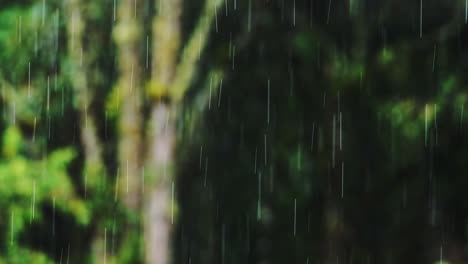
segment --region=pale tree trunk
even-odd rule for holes
[[[89,85],[87,73],[87,66],[89,65],[83,45],[83,34],[85,27],[85,18],[83,15],[82,4],[80,0],[69,0],[65,2],[65,9],[67,19],[68,45],[68,52],[70,60],[69,65],[70,69],[69,74],[73,86],[74,96],[73,104],[79,110],[80,130],[80,137],[84,153],[84,167],[83,174],[84,178],[85,196],[101,187],[102,179],[106,173],[101,154],[101,144],[97,134],[95,120],[92,112],[89,108],[94,96],[94,91],[89,89]],[[98,231],[94,234],[92,249],[93,251],[92,256],[95,263],[101,262],[105,254],[103,246],[103,236],[102,232]]]
[[[171,238],[175,217],[176,202],[175,197],[175,171],[176,154],[175,149],[177,137],[176,127],[177,113],[181,107],[180,103],[188,88],[195,72],[199,55],[203,49],[215,14],[215,10],[222,2],[218,0],[206,0],[205,8],[191,37],[185,47],[180,51],[181,28],[181,14],[184,0],[158,0],[156,4],[158,11],[153,24],[153,44],[152,75],[150,92],[153,97],[151,116],[148,126],[149,132],[146,139],[147,143],[146,167],[148,172],[148,190],[145,190],[144,205],[145,253],[145,263],[150,264],[167,264],[171,262]],[[180,52],[181,55],[180,62],[176,61]]]
[[[139,217],[141,205],[142,152],[141,132],[142,126],[141,99],[141,70],[139,56],[140,47],[142,42],[141,37],[141,27],[140,20],[143,1],[129,0],[120,0],[118,8],[118,15],[116,24],[114,28],[113,35],[117,48],[117,53],[119,76],[116,88],[120,99],[118,127],[118,171],[117,184],[119,197],[123,202],[127,209],[129,214],[128,220],[122,228],[123,238],[117,259],[121,262],[126,263],[131,263],[135,260],[130,259],[138,253],[141,246]],[[127,254],[130,248],[131,254]]]
[[[79,110],[80,120],[80,131],[81,143],[83,144],[85,163],[85,188],[89,187],[95,188],[100,181],[96,178],[102,175],[104,167],[102,162],[101,151],[101,144],[97,134],[95,122],[93,114],[89,107],[93,99],[94,91],[89,88],[87,71],[88,62],[86,56],[86,52],[83,47],[83,31],[85,27],[81,4],[79,0],[68,0],[66,7],[67,15],[68,19],[67,23],[68,33],[68,51],[70,59],[70,78],[72,82],[74,93],[74,105]]]
[[[139,59],[139,48],[141,45],[141,26],[138,19],[141,15],[141,5],[144,1],[126,0],[122,0],[119,5],[118,12],[118,21],[114,31],[114,38],[116,42],[118,50],[117,54],[118,58],[118,64],[120,75],[117,86],[121,100],[119,124],[119,165],[120,175],[118,184],[119,188],[119,193],[126,207],[135,213],[139,212],[141,197],[140,185],[142,160],[141,159],[141,128],[142,124],[141,109],[141,69]]]
[[[151,121],[151,139],[149,152],[148,165],[152,175],[152,183],[147,193],[144,215],[145,227],[146,259],[146,263],[157,264],[163,264],[170,263],[171,250],[170,250],[172,226],[174,222],[174,179],[175,139],[176,135],[175,126],[175,111],[168,104],[160,103],[153,106]]]
[[[170,205],[174,175],[175,121],[175,114],[172,110],[170,102],[166,103],[162,102],[161,97],[167,97],[167,91],[172,83],[175,73],[180,40],[180,20],[182,5],[182,0],[157,0],[158,12],[153,23],[153,36],[152,83],[160,90],[159,94],[160,98],[156,98],[153,104],[149,126],[149,134],[147,139],[149,146],[147,153],[147,167],[150,174],[151,185],[145,197],[144,216],[145,242],[145,261],[149,264],[166,264],[171,262],[171,253],[170,248],[173,219],[170,210]]]

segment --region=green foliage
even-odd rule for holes
[[[306,57],[307,58],[313,58],[314,53],[315,55],[314,49],[316,49],[316,45],[314,41],[313,35],[308,32],[300,32],[296,34],[295,35],[293,41],[293,46],[301,55]]]
[[[391,63],[394,59],[395,54],[394,54],[392,50],[387,48],[384,48],[381,53],[379,57],[379,61],[380,63],[385,65]]]
[[[45,255],[23,248],[17,243],[17,239],[31,223],[38,223],[42,221],[43,213],[42,209],[44,205],[51,205],[58,210],[73,217],[78,224],[87,225],[90,220],[90,213],[85,203],[76,196],[73,185],[68,175],[67,168],[76,155],[72,149],[66,148],[51,152],[48,156],[38,160],[30,158],[21,153],[26,145],[19,129],[14,126],[9,126],[3,134],[2,151],[4,155],[0,162],[0,205],[3,209],[0,213],[2,219],[10,219],[10,223],[1,227],[2,233],[6,236],[1,240],[10,245],[5,255],[0,255],[0,258],[4,258],[9,263],[24,263],[23,261],[34,263],[49,263]]]
[[[8,263],[15,264],[28,263],[47,264],[51,264],[56,263],[46,255],[45,254],[40,252],[14,246],[10,246],[9,248],[8,255],[3,259],[0,258],[0,263]]]
[[[330,80],[334,85],[333,88],[338,89],[344,86],[348,86],[354,84],[359,83],[365,73],[365,65],[361,62],[354,60],[344,56],[340,56],[339,54],[334,54],[330,61],[327,69]]]

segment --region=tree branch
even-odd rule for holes
[[[202,51],[206,44],[213,20],[215,17],[217,8],[221,5],[222,1],[218,0],[206,0],[205,6],[194,31],[183,51],[180,63],[177,65],[175,78],[172,86],[170,92],[171,99],[175,101],[180,101],[183,97],[189,87],[196,70],[196,64]]]
[[[93,99],[93,92],[88,90],[89,84],[86,70],[88,64],[84,55],[83,45],[84,19],[82,15],[81,4],[79,0],[69,0],[65,5],[65,9],[67,16],[68,46],[68,51],[70,59],[69,65],[70,69],[70,79],[72,83],[74,92],[74,105],[79,110],[80,120],[80,127],[81,141],[83,145],[85,161],[85,167],[84,171],[85,179],[85,189],[88,185],[92,188],[96,188],[99,181],[98,177],[104,175],[105,170],[101,155],[101,144],[97,135],[94,117],[89,110],[90,103]]]

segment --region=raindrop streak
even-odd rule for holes
[[[258,193],[257,210],[257,220],[260,220],[261,218],[261,188],[262,176],[260,171],[258,174]]]
[[[35,207],[35,200],[36,186],[36,182],[34,179],[33,184],[33,195],[32,199],[31,212],[30,222],[31,224],[34,219]]]
[[[293,26],[295,26],[296,22],[296,0],[294,0],[293,3]]]
[[[294,202],[294,222],[293,235],[296,236],[296,224],[297,220],[296,222],[297,218],[296,219],[297,211],[297,200],[295,197]]]
[[[33,126],[33,137],[32,141],[35,142],[36,127],[36,117],[34,117]]]
[[[45,0],[43,0],[42,11],[42,26],[44,26],[45,22],[45,13],[46,7]]]
[[[202,168],[202,162],[203,150],[203,146],[200,146],[200,152],[199,167],[200,171]]]
[[[205,188],[207,183],[207,178],[208,162],[208,156],[205,161],[205,168],[204,183]]]
[[[425,146],[427,146],[427,138],[428,122],[428,106],[426,103],[425,108]]]
[[[67,253],[67,264],[69,264],[70,254],[70,244],[68,244]]]
[[[220,104],[222,92],[223,83],[223,79],[221,77],[220,84],[220,91],[218,97],[218,109],[220,106]]]
[[[224,0],[225,4],[225,15],[228,16],[228,5],[227,0]]]
[[[114,0],[113,3],[113,20],[115,23],[116,17],[116,0]]]
[[[443,263],[443,248],[441,244],[440,249],[440,263]]]
[[[437,117],[437,104],[434,104],[434,120],[435,136],[435,143],[437,147],[438,144],[438,134]]]
[[[55,197],[53,197],[53,207],[52,222],[52,236],[55,236]]]
[[[435,70],[436,53],[436,52],[437,47],[435,43],[434,48],[433,59],[432,72],[436,71]]]
[[[267,135],[265,132],[264,137],[264,160],[266,166],[267,163]]]
[[[335,149],[336,133],[336,118],[334,114],[333,116],[333,125],[332,132],[333,130],[332,139],[332,166],[334,169],[335,165]]]
[[[172,181],[171,186],[171,224],[175,223],[174,222],[174,181]]]
[[[52,138],[51,137],[51,117],[49,114],[48,119],[48,139]]]
[[[47,80],[47,114],[49,114],[50,106],[50,79],[48,75]]]
[[[32,63],[28,62],[28,98],[30,98],[31,90],[30,91],[31,85],[30,85],[31,83],[31,64]]]
[[[14,212],[12,209],[11,216],[11,230],[10,243],[12,246],[14,239]]]
[[[131,71],[130,86],[130,92],[131,94],[133,90],[133,86],[134,72],[134,64],[132,63],[131,67]]]
[[[236,47],[237,46],[233,45],[233,49],[232,54],[233,52],[232,57],[232,70],[234,70],[235,66],[235,61]]]
[[[252,8],[251,1],[253,0],[249,0],[248,5],[248,22],[247,20],[248,26],[248,32],[252,31],[251,30],[251,26],[252,12]]]
[[[19,31],[18,29],[19,33],[19,42],[21,45],[22,39],[22,16],[19,16]]]
[[[229,59],[232,59],[232,33],[230,34],[229,47],[228,51]]]
[[[114,255],[114,241],[116,228],[115,217],[112,225],[111,245],[111,255]]]
[[[37,55],[38,49],[38,33],[36,28],[35,35],[35,40],[34,47],[35,55]],[[72,46],[73,44],[73,34],[72,36]],[[72,23],[72,29],[73,27],[73,21]]]
[[[341,180],[341,198],[343,198],[344,194],[344,162],[342,162],[342,166],[341,175],[342,173],[341,177],[342,175]]]
[[[211,108],[211,99],[212,95],[211,97],[212,93],[212,77],[210,77],[209,93],[208,104],[208,110],[212,109]]]
[[[81,67],[83,63],[83,48],[81,48],[80,51],[80,61],[79,66]]]
[[[128,160],[126,160],[126,193],[128,193],[129,189],[129,167]]]
[[[468,0],[465,0],[465,25],[468,21]]]
[[[462,103],[461,107],[460,122],[460,129],[462,128],[463,120],[464,108],[464,104]]]
[[[145,188],[144,189],[145,185],[145,170],[143,166],[142,168],[142,194],[144,194]]]
[[[120,175],[120,171],[118,167],[117,172],[117,174],[115,184],[114,202],[117,202],[118,194],[118,187],[120,186],[118,186]]]
[[[339,140],[340,152],[342,149],[342,114],[340,111],[339,116]]]
[[[104,228],[104,256],[103,263],[106,264],[106,248],[107,244],[106,246],[107,242],[107,230],[108,229]]]
[[[267,124],[269,124],[270,118],[270,80],[268,80],[267,91]]]
[[[420,0],[420,38],[422,38],[422,25],[423,21],[422,23],[423,19],[423,2],[424,1]]]
[[[221,264],[224,264],[225,252],[225,225],[223,222],[222,226],[221,239]]]
[[[147,34],[146,41],[146,69],[148,69],[149,61],[149,37]]]
[[[13,104],[13,108],[12,115],[13,125],[17,124],[16,123],[16,103],[14,100]]]
[[[201,54],[202,38],[200,34],[198,41],[199,42],[198,45],[198,60],[200,60]]]
[[[217,9],[216,7],[214,11],[215,13],[215,25],[216,33],[218,33],[218,22],[217,13]]]
[[[329,0],[328,10],[327,15],[327,24],[329,24],[330,13],[331,9],[331,0]]]

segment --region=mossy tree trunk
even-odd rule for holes
[[[69,0],[64,3],[64,8],[66,15],[66,22],[68,38],[68,49],[69,59],[68,63],[70,78],[73,88],[74,107],[79,111],[79,124],[80,136],[84,157],[84,170],[82,171],[85,191],[85,196],[90,196],[92,200],[93,195],[101,185],[103,178],[106,174],[105,167],[102,158],[102,154],[101,143],[97,133],[97,129],[93,109],[89,109],[94,99],[94,93],[93,86],[89,80],[87,69],[91,63],[88,59],[84,41],[84,33],[86,26],[86,18],[83,11],[85,5],[79,0]],[[103,245],[104,241],[104,237],[103,232],[97,231],[94,236],[92,244],[92,257],[95,263],[101,262],[105,254]]]
[[[177,130],[176,123],[178,114],[181,110],[181,102],[189,86],[196,69],[199,53],[204,48],[215,12],[221,1],[215,0],[206,0],[204,9],[200,17],[197,25],[186,45],[180,49],[181,29],[181,14],[184,0],[159,0],[156,5],[158,9],[153,24],[153,42],[152,75],[149,87],[149,91],[152,101],[152,110],[148,126],[149,132],[146,139],[148,147],[146,161],[149,182],[147,192],[145,189],[144,205],[145,253],[145,261],[149,264],[166,264],[171,262],[171,236],[175,222],[175,215],[177,204],[174,197],[176,168],[175,169],[176,155]],[[180,54],[180,61],[177,60]]]

